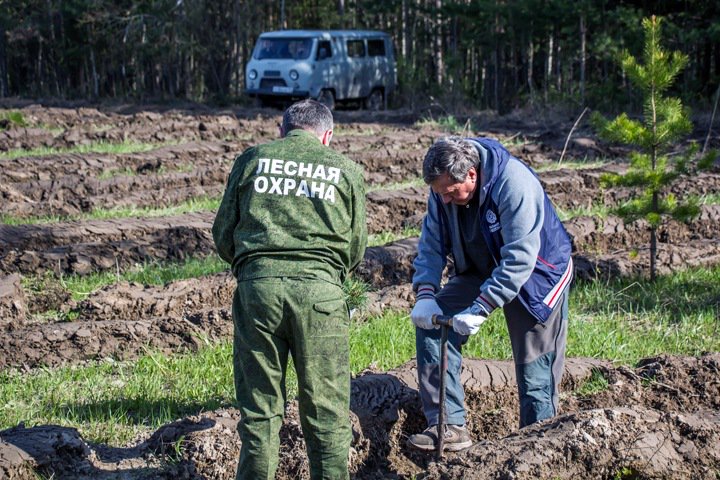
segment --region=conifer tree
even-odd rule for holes
[[[653,16],[642,21],[645,37],[642,64],[626,50],[621,55],[621,64],[631,82],[643,93],[643,120],[633,120],[624,113],[609,122],[597,113],[593,118],[601,137],[607,140],[631,145],[637,148],[630,156],[630,166],[625,174],[606,174],[601,177],[601,184],[605,186],[625,186],[635,188],[638,193],[637,197],[615,210],[626,222],[643,218],[648,221],[650,230],[650,277],[653,282],[656,277],[657,231],[663,217],[670,216],[680,221],[688,221],[696,217],[700,211],[699,200],[695,197],[680,199],[668,192],[669,188],[678,177],[692,175],[712,165],[716,152],[710,152],[698,159],[698,146],[693,143],[686,151],[678,155],[668,155],[672,147],[692,130],[689,111],[678,98],[664,96],[688,61],[688,57],[678,51],[669,53],[660,46],[661,18]]]

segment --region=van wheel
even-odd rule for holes
[[[332,91],[327,89],[322,90],[316,100],[321,103],[327,107],[332,111],[335,107],[335,99],[334,95]]]
[[[370,94],[365,100],[365,109],[372,111],[378,111],[384,109],[384,96],[382,90],[378,89],[374,89]]]

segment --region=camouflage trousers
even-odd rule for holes
[[[233,302],[234,336],[234,376],[237,398],[242,416],[238,428],[242,443],[236,479],[273,479],[278,465],[279,433],[283,418],[286,399],[286,373],[289,355],[292,355],[298,379],[299,416],[307,448],[312,479],[347,479],[351,430],[349,420],[350,373],[349,362],[349,315],[341,287],[325,281],[303,278],[267,277],[253,280],[239,280]]]

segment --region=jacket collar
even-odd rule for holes
[[[481,138],[468,138],[478,151],[480,158],[480,177],[481,181],[479,202],[482,205],[497,179],[504,169],[510,157],[509,152],[498,142],[492,139],[480,137]]]

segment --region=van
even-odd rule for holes
[[[313,98],[333,109],[337,103],[361,101],[367,109],[376,110],[386,108],[389,96],[395,91],[397,74],[392,41],[388,34],[378,31],[338,30],[323,31],[311,30],[286,30],[261,33],[253,50],[252,57],[246,66],[246,92],[249,96],[257,98],[262,105],[277,101],[294,100],[304,98]]]

